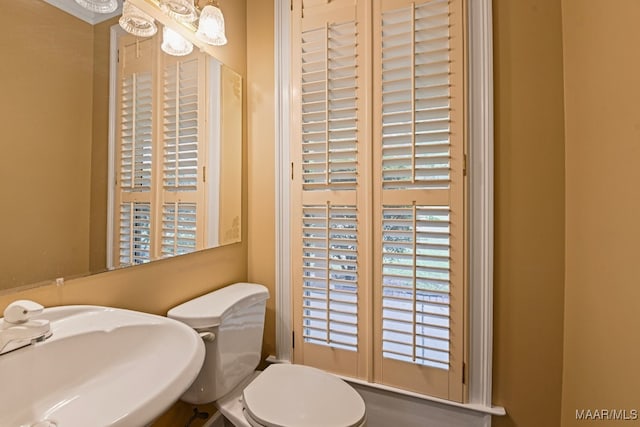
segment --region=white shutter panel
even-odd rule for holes
[[[355,206],[334,206],[327,204],[323,206],[313,205],[303,207],[303,336],[306,342],[334,347],[352,351],[357,351],[357,291],[358,287],[357,244],[357,215]]]
[[[376,174],[381,184],[376,223],[377,280],[380,284],[377,307],[381,319],[376,322],[379,330],[376,347],[376,380],[385,384],[453,400],[463,400],[462,372],[463,368],[464,300],[464,223],[463,190],[464,180],[463,89],[464,75],[462,49],[462,0],[425,0],[418,2],[403,0],[379,0],[374,15],[375,26],[374,45],[377,49],[374,65],[378,90],[373,133],[378,137],[377,168]]]
[[[314,29],[302,33],[302,80],[301,84],[303,189],[308,190],[333,188],[355,189],[357,168],[357,105],[356,26],[355,21],[337,24],[327,24],[324,28]]]
[[[116,173],[117,179],[116,200],[114,206],[115,221],[113,250],[116,262],[119,266],[138,264],[150,261],[154,257],[153,244],[153,209],[152,205],[154,180],[154,152],[153,148],[154,130],[154,80],[153,76],[154,64],[154,40],[139,41],[132,37],[124,36],[120,38],[119,48],[118,123]]]
[[[192,203],[166,203],[163,205],[162,218],[162,257],[185,254],[196,250],[197,236],[197,211],[196,204]]]
[[[152,89],[153,89],[151,72],[136,73],[123,77],[121,88],[121,143],[120,168],[120,186],[123,191],[134,191],[149,192],[151,188],[152,172]]]
[[[449,366],[450,306],[450,248],[449,209],[423,206],[397,206],[383,208],[383,239],[382,283],[383,305],[382,313],[383,357],[444,369]]]
[[[370,249],[360,243],[368,223],[365,211],[357,205],[368,189],[368,181],[362,169],[369,152],[364,143],[368,136],[364,119],[367,109],[365,62],[360,21],[364,15],[364,7],[353,0],[296,0],[293,13],[303,17],[294,21],[295,46],[292,75],[297,84],[293,103],[295,115],[292,136],[292,158],[295,164],[293,184],[294,218],[301,218],[292,229],[292,253],[294,266],[295,330],[297,338],[293,356],[297,362],[355,377],[366,377],[366,354],[368,327],[366,307],[368,292],[363,286],[371,276],[358,270],[362,259],[368,256]]]
[[[179,58],[164,56],[162,88],[162,145],[163,157],[162,172],[161,233],[161,253],[162,257],[184,254],[203,248],[205,239],[204,212],[205,185],[203,185],[206,154],[205,133],[205,107],[204,97],[199,94],[205,92],[205,69],[206,55],[202,53],[194,53],[188,56]]]
[[[206,227],[206,188],[204,184],[207,153],[206,100],[209,95],[207,83],[207,54],[198,52],[182,58],[161,54],[158,37],[141,40],[124,34],[119,41],[119,72],[118,113],[120,129],[117,142],[118,187],[114,204],[117,223],[114,232],[114,255],[121,265],[133,264],[164,257],[188,253],[205,247]]]
[[[437,0],[421,4],[382,12],[381,20],[382,132],[382,176],[384,189],[421,189],[449,187],[450,165],[450,111],[449,0]],[[388,205],[382,209],[382,299],[383,315],[382,350],[385,357],[446,369],[449,365],[449,215],[427,207]],[[437,243],[446,249],[446,257],[427,244]]]
[[[382,84],[382,160],[384,188],[427,188],[448,187],[450,154],[450,90],[449,5],[447,0],[440,0],[382,12],[381,38],[382,43],[381,62]]]
[[[163,185],[166,191],[197,191],[198,164],[199,124],[198,81],[198,58],[193,58],[188,60],[167,64],[164,69],[163,100],[163,154],[164,158],[163,169]]]
[[[119,221],[119,265],[132,265],[144,263],[149,261],[151,257],[151,208],[150,203],[129,202],[120,204]]]

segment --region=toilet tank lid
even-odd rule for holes
[[[188,301],[169,310],[166,317],[181,321],[196,329],[214,327],[219,325],[224,317],[236,311],[266,300],[269,296],[268,289],[262,285],[251,283],[237,283],[224,287]]]

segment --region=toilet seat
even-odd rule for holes
[[[365,418],[365,405],[363,399],[353,388],[337,377],[323,371],[302,365],[276,364],[268,367],[243,390],[244,413],[250,424],[268,427],[285,427],[289,426],[306,427],[355,427],[363,425]]]

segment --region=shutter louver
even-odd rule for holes
[[[445,207],[407,206],[385,206],[383,210],[382,313],[382,348],[384,357],[444,369],[449,369],[450,306],[450,246],[449,209]]]
[[[355,206],[334,206],[328,204],[303,206],[303,333],[305,342],[328,346],[357,352],[357,290],[358,286],[357,255],[357,220]]]
[[[166,203],[163,205],[162,222],[162,256],[164,257],[184,254],[192,252],[196,249],[197,235],[196,236],[197,226],[197,213],[196,204],[192,203]]]
[[[151,188],[152,170],[152,77],[150,72],[133,73],[122,79],[121,94],[121,123],[120,180],[120,186],[123,191],[148,192]]]
[[[357,173],[357,99],[356,24],[351,22],[336,24],[327,24],[325,28],[315,29],[303,32],[301,45],[302,73],[301,89],[302,117],[302,146],[303,186],[304,190],[335,188],[346,189],[355,189]]]
[[[356,26],[354,22],[328,25],[324,28],[306,31],[302,35],[302,143],[303,184],[305,190],[333,188],[353,189],[356,182],[357,158],[357,105]]]
[[[150,260],[151,243],[150,239],[151,233],[151,207],[149,203],[126,202],[120,204],[119,221],[119,261],[120,265],[134,265],[144,263]]]
[[[382,176],[384,189],[407,188],[447,188],[450,177],[450,85],[449,1],[438,0],[404,8],[383,12],[381,22],[382,124]]]
[[[163,185],[166,191],[196,191],[198,179],[198,141],[199,131],[198,110],[199,106],[198,97],[198,58],[182,61],[167,65],[164,70],[163,109],[163,131],[164,151]]]

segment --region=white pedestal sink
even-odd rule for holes
[[[53,334],[49,339],[0,355],[0,427],[100,427],[104,426],[139,427],[147,425],[174,403],[196,378],[204,359],[204,346],[200,337],[193,329],[180,322],[163,317],[134,311],[94,306],[63,306],[45,309],[37,318],[49,320]]]

